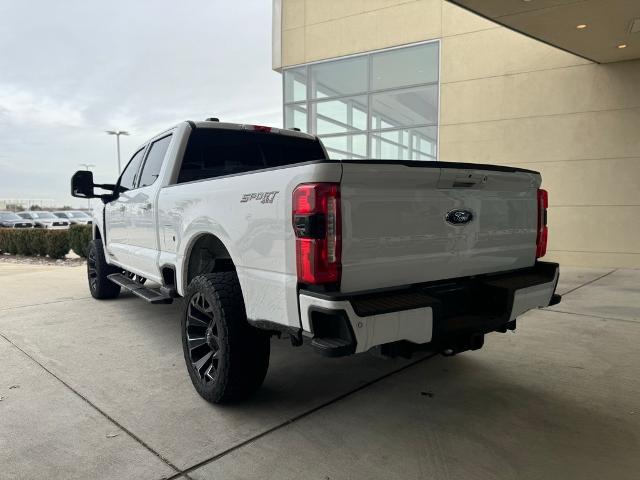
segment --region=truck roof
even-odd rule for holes
[[[148,138],[136,147],[135,152],[148,145],[152,141],[160,137],[182,125],[187,124],[193,129],[213,129],[236,130],[240,130],[270,133],[277,135],[282,135],[313,140],[318,140],[317,136],[308,134],[297,130],[251,124],[243,124],[227,122],[222,122],[212,119],[208,119],[203,121],[198,121],[186,120],[170,127]]]
[[[137,147],[136,151],[146,145],[155,138],[159,137],[181,125],[188,124],[192,129],[199,128],[235,130],[241,130],[273,133],[271,134],[283,135],[314,140],[318,137],[296,130],[268,126],[249,124],[243,124],[227,122],[222,122],[215,120],[194,121],[190,120],[185,120],[162,131],[150,137]]]
[[[187,120],[186,122],[190,124],[192,128],[214,128],[236,130],[241,130],[265,132],[270,132],[276,134],[280,134],[304,138],[314,139],[317,137],[300,131],[289,129],[268,126],[249,124],[243,124],[227,122],[222,122],[214,120],[196,121]]]

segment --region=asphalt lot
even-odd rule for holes
[[[155,306],[124,294],[117,300],[98,302],[89,297],[83,268],[0,264],[0,479],[156,479],[165,478],[220,479],[333,479],[638,479],[640,467],[640,270],[619,270],[563,268],[559,292],[565,295],[562,303],[550,309],[531,312],[520,318],[516,333],[489,335],[482,350],[456,356],[405,360],[386,360],[364,355],[343,359],[324,359],[307,348],[291,348],[286,340],[274,341],[270,371],[259,395],[242,404],[220,407],[209,405],[193,391],[183,361],[180,341],[178,305]]]

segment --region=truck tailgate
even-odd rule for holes
[[[515,169],[486,167],[468,164],[449,164],[442,162],[391,163],[358,161],[343,163],[341,186],[342,218],[342,270],[341,291],[348,292],[390,287],[529,267],[535,263],[537,220],[537,193],[541,180],[538,173]],[[455,224],[457,215],[463,220],[470,211],[471,221]]]

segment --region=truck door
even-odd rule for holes
[[[158,276],[158,267],[157,262],[159,246],[158,242],[157,217],[157,195],[161,185],[160,177],[162,167],[165,162],[165,158],[172,139],[172,134],[168,134],[152,142],[146,154],[135,193],[130,199],[127,206],[126,215],[129,224],[128,235],[128,241],[130,256],[128,263],[132,268],[147,277],[152,279]]]
[[[107,255],[111,258],[120,263],[127,264],[129,257],[127,216],[126,214],[127,208],[136,192],[135,186],[137,182],[138,175],[143,158],[145,149],[143,148],[134,154],[122,173],[118,182],[121,191],[117,199],[109,203],[105,206],[106,230],[106,239]]]

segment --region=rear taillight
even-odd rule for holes
[[[542,257],[546,254],[548,237],[547,217],[548,199],[548,194],[546,190],[542,189],[538,189],[537,194],[538,215],[536,245],[536,258]]]
[[[341,275],[341,219],[340,192],[338,183],[310,183],[298,185],[292,195],[293,226],[296,237],[296,259],[298,280],[303,283],[310,284],[316,284],[339,283]]]

